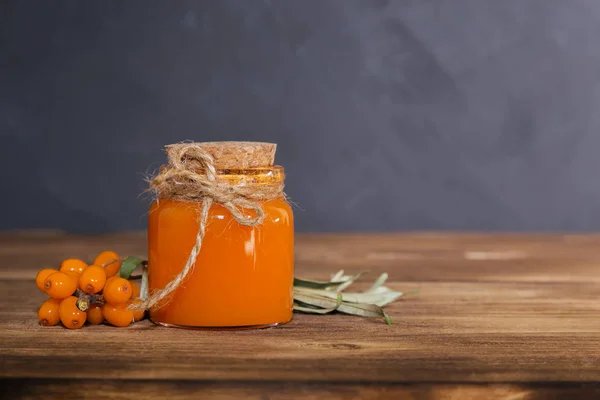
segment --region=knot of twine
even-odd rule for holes
[[[205,235],[209,211],[213,203],[218,203],[225,207],[239,224],[252,227],[263,223],[265,216],[260,203],[264,201],[271,200],[281,196],[283,192],[283,182],[278,182],[271,184],[265,183],[250,185],[243,183],[237,185],[217,181],[217,174],[212,156],[195,143],[184,143],[170,146],[168,150],[169,164],[150,180],[150,190],[154,191],[159,199],[171,199],[175,200],[201,202],[201,209],[199,217],[199,227],[195,242],[185,265],[179,274],[163,288],[150,293],[147,299],[134,308],[139,309],[149,309],[159,304],[181,285],[193,270]],[[243,210],[250,210],[254,211],[254,216],[245,214]]]

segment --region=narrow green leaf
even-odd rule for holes
[[[326,314],[335,311],[339,307],[342,302],[342,297],[340,292],[337,297],[335,306],[330,308],[313,308],[316,306],[311,305],[307,306],[303,306],[297,303],[294,303],[294,310],[309,313],[322,314]]]
[[[343,302],[337,306],[337,301],[329,298],[311,294],[299,293],[295,293],[295,300],[299,302],[321,307],[326,309],[337,307],[337,311],[352,315],[355,315],[367,317],[383,317],[386,322],[388,321],[385,317],[385,313],[382,308],[376,305],[370,304],[347,303],[342,301]]]
[[[370,304],[366,304],[350,303],[342,302],[342,304],[338,307],[337,311],[342,312],[348,314],[369,317],[384,317],[384,312],[382,308],[378,306]]]
[[[369,291],[369,293],[376,294],[380,294],[389,292],[393,291],[393,290],[385,286],[380,286],[376,288]]]
[[[147,264],[143,264],[142,267],[142,276],[140,290],[140,298],[145,301],[148,297],[148,268]]]
[[[383,285],[387,279],[388,278],[388,274],[386,273],[384,273],[379,276],[379,277],[374,283],[366,292],[372,292]]]
[[[341,302],[341,296],[337,296],[336,300],[314,294],[300,293],[294,292],[294,300],[300,302],[325,309],[329,309],[332,311],[338,308],[339,306],[337,299]]]
[[[342,279],[344,275],[344,270],[341,270],[334,274],[330,280],[330,281],[335,282],[341,281],[344,279]]]
[[[356,275],[345,280],[345,282],[338,286],[336,290],[341,291],[347,288],[351,285],[359,278],[364,274],[368,273],[368,271],[364,271],[360,272]]]
[[[313,307],[303,306],[297,303],[294,303],[293,308],[296,312],[297,311],[305,313],[320,314],[327,314],[331,312],[331,310],[329,309],[315,308]]]
[[[392,325],[392,318],[383,310],[382,310],[385,322],[388,325]]]
[[[320,281],[310,280],[303,278],[294,277],[294,287],[301,287],[317,289],[326,289],[332,291],[340,291],[346,288],[352,284],[356,280],[368,271],[363,271],[354,276],[342,277],[342,280],[336,281]],[[333,277],[336,277],[341,274],[339,272]]]
[[[341,285],[347,281],[333,282],[317,281],[300,278],[294,278],[294,287],[302,287],[320,289],[324,289],[330,287],[334,288]]]
[[[366,293],[342,292],[343,301],[347,302],[369,304],[373,304],[382,307],[396,300],[403,295],[403,293],[390,290],[382,293]],[[320,289],[300,288],[296,288],[294,288],[294,293],[299,293],[310,294],[327,297],[334,300],[337,296],[337,293]]]
[[[119,275],[121,277],[127,279],[129,279],[132,273],[136,268],[138,265],[144,262],[145,261],[137,257],[132,256],[128,256],[130,257],[125,258],[122,263],[120,268]]]
[[[308,308],[317,310],[321,310],[322,308],[317,306],[309,305],[311,304],[302,303],[302,306]],[[294,304],[296,304],[295,302]]]
[[[341,291],[347,288],[351,285],[364,274],[368,272],[369,271],[362,271],[357,274],[358,275],[352,276],[347,276],[345,275],[340,278],[342,283],[334,287],[330,287],[324,289],[326,290],[331,291]]]
[[[375,302],[374,304],[378,306],[383,307],[395,301],[404,295],[404,293],[400,292],[390,292],[383,295],[382,295],[381,299]]]

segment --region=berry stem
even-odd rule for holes
[[[101,265],[104,269],[105,268],[109,265],[119,261],[119,259],[113,259]]]
[[[103,305],[104,303],[104,299],[102,295],[96,294],[86,294],[78,288],[74,295],[77,297],[76,305],[79,310],[84,312],[89,309],[90,305],[94,304]]]

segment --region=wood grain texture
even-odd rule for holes
[[[301,235],[297,238],[297,276],[323,278],[341,268],[349,272],[371,269],[373,280],[381,271],[390,273],[390,288],[413,293],[387,308],[395,323],[388,327],[381,321],[342,315],[319,316],[295,314],[293,322],[277,329],[233,332],[166,329],[144,321],[129,328],[95,326],[76,331],[38,326],[35,312],[44,298],[32,281],[39,268],[56,265],[65,257],[91,258],[102,249],[111,248],[122,254],[145,255],[144,234],[126,234],[89,237],[39,233],[33,234],[0,234],[0,375],[4,389],[24,398],[35,398],[40,389],[59,398],[62,386],[75,382],[80,389],[83,382],[96,393],[119,393],[115,398],[128,398],[125,388],[142,387],[150,393],[174,392],[174,398],[192,393],[218,398],[237,397],[260,398],[400,398],[449,399],[480,398],[533,399],[550,398],[597,398],[600,368],[600,236],[407,234],[369,235]]]
[[[600,386],[592,384],[576,384],[558,385],[538,384],[534,385],[522,384],[378,384],[364,383],[360,384],[253,382],[236,382],[186,381],[110,380],[58,380],[20,379],[11,381],[0,387],[0,398],[12,399],[16,398],[36,400],[51,398],[74,400],[93,398],[117,400],[124,399],[134,399],[155,400],[162,399],[179,400],[192,398],[225,400],[232,399],[264,400],[269,399],[291,400],[300,398],[311,400],[379,400],[383,399],[446,400],[485,400],[490,399],[517,400],[600,399]]]

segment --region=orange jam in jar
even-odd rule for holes
[[[264,212],[263,222],[255,226],[246,226],[239,223],[228,209],[216,201],[209,208],[205,233],[193,269],[163,304],[150,309],[150,318],[156,323],[168,326],[208,328],[241,328],[274,326],[291,321],[293,304],[294,246],[293,213],[282,192],[278,197],[257,203]],[[158,197],[151,205],[148,218],[149,270],[149,293],[163,288],[179,274],[186,263],[198,236],[202,201],[185,201],[169,198],[162,198]],[[237,151],[234,145],[229,146],[227,164],[220,165],[220,157],[226,156],[218,151],[213,155],[217,182],[222,185],[241,186],[248,189],[262,185],[283,183],[284,171],[282,167],[270,165],[247,168],[248,162],[233,161],[233,166],[242,165],[242,169],[220,168],[232,166],[231,155]],[[251,217],[256,215],[255,211],[240,207],[243,214]],[[243,158],[244,154],[233,154],[234,158]],[[218,141],[210,145],[220,147]],[[224,142],[226,148],[228,144],[240,142]]]

